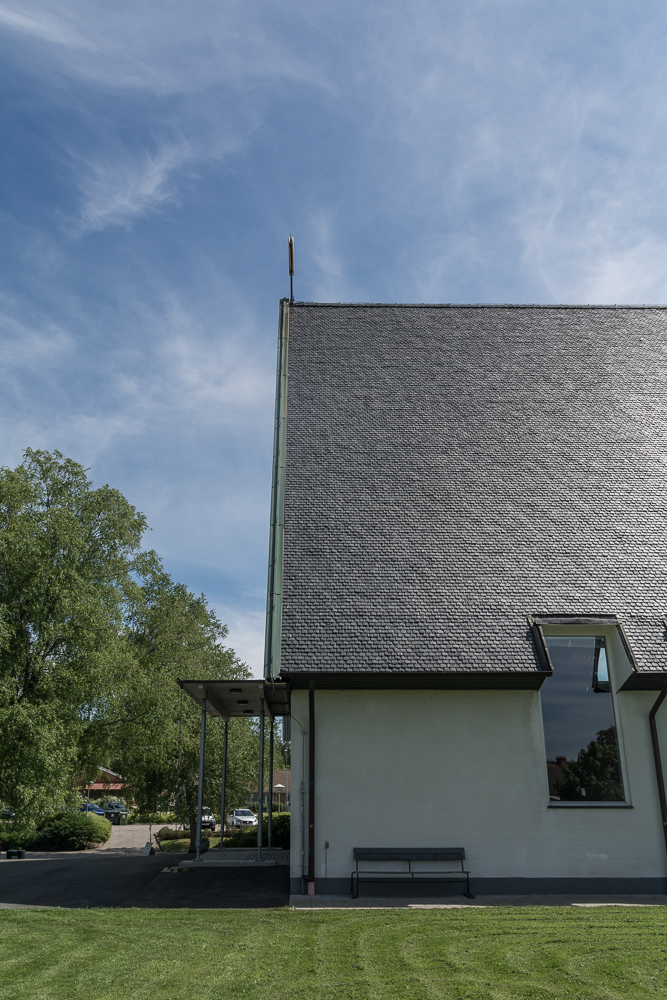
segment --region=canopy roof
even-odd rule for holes
[[[269,717],[288,715],[290,711],[289,697],[287,685],[283,683],[273,683],[259,679],[246,679],[242,680],[178,680],[180,687],[187,693],[202,707],[205,700],[207,714],[223,718],[259,716],[263,707]]]

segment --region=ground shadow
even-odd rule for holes
[[[105,907],[185,908],[205,909],[281,907],[287,905],[289,896],[289,871],[287,866],[280,865],[258,868],[205,868],[176,873],[164,873],[163,869],[174,862],[173,856],[159,856],[106,857],[99,853],[94,855],[43,860],[3,861],[0,865],[0,904],[29,905],[76,908]]]

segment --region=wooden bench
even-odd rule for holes
[[[358,898],[359,881],[378,881],[389,882],[406,880],[412,882],[441,880],[466,882],[465,896],[472,899],[476,897],[470,892],[470,872],[464,869],[465,852],[464,848],[353,848],[353,855],[355,869],[351,874],[351,897]],[[400,862],[407,863],[407,869],[401,870],[359,869],[359,862]],[[460,869],[412,869],[413,862],[460,862]]]

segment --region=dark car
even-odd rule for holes
[[[2,811],[2,819],[11,819],[15,818],[15,813],[10,807],[5,807]]]
[[[111,811],[118,812],[124,814],[128,812],[127,808],[124,803],[118,800],[109,800],[105,808],[106,811]]]
[[[104,809],[94,803],[88,802],[81,807],[79,811],[86,812],[91,812],[97,815],[104,817],[105,813]]]

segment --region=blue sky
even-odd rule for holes
[[[204,593],[230,628],[229,642],[258,674],[262,660],[278,299],[288,291],[286,242],[291,230],[296,246],[295,297],[315,301],[662,303],[667,299],[667,113],[666,90],[667,8],[655,2],[505,0],[318,2],[123,0],[0,0],[2,266],[0,270],[0,465],[16,466],[25,447],[57,449],[90,468],[95,483],[109,482],[146,514],[153,531],[147,538],[175,578]]]

